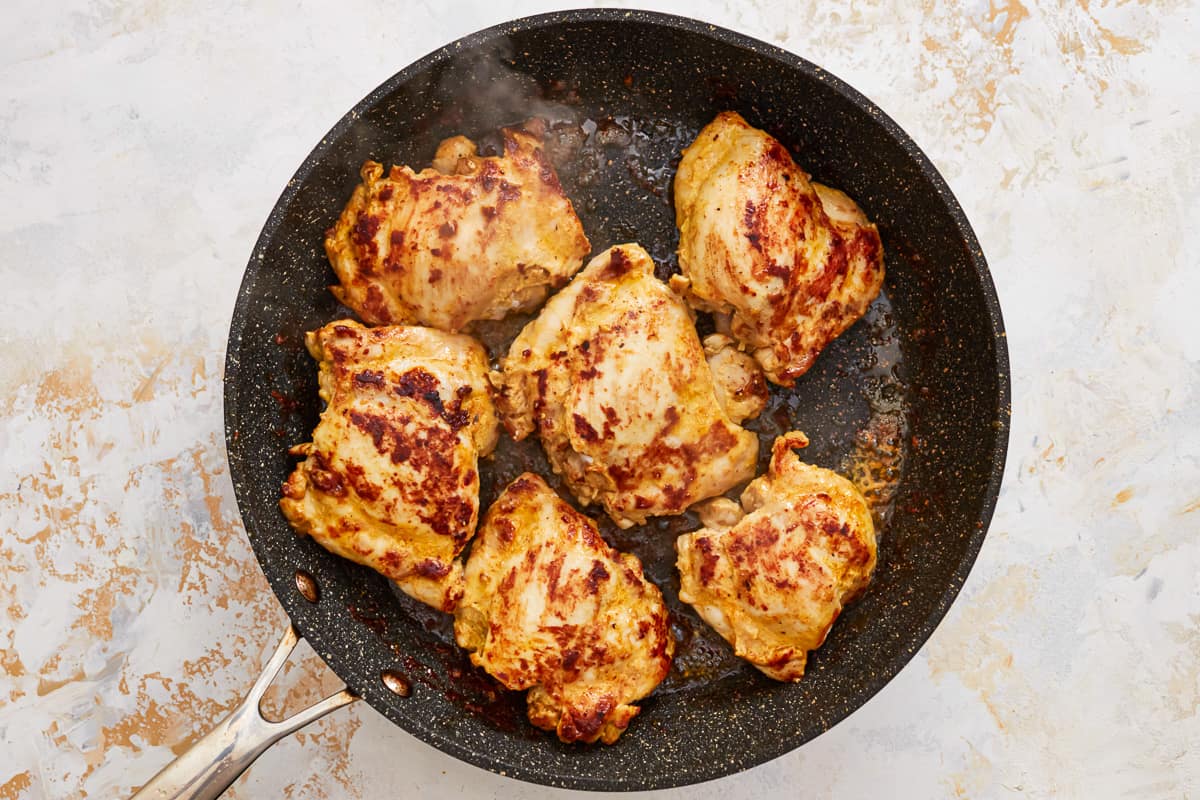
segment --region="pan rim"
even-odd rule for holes
[[[890,116],[849,84],[799,55],[724,27],[694,19],[660,12],[612,8],[597,8],[551,12],[523,17],[485,28],[451,42],[412,62],[368,93],[325,134],[294,173],[269,214],[252,251],[233,310],[224,369],[223,412],[227,460],[244,529],[262,569],[264,543],[245,522],[255,516],[247,487],[234,472],[241,463],[236,440],[240,366],[238,356],[249,313],[251,280],[299,190],[336,141],[354,124],[358,115],[410,79],[461,53],[510,34],[572,23],[637,22],[697,35],[750,51],[821,82],[875,119],[927,179],[954,223],[980,287],[994,346],[997,381],[996,436],[980,513],[960,561],[945,591],[938,597],[929,614],[891,658],[878,665],[877,679],[848,696],[827,718],[829,723],[822,732],[832,729],[888,685],[915,656],[944,619],[977,560],[995,510],[1006,461],[1011,423],[1011,379],[1008,349],[998,295],[979,242],[957,199],[929,158]],[[547,769],[502,761],[448,736],[436,728],[371,705],[400,728],[462,762],[531,783],[582,790],[625,791],[664,789],[707,782],[774,760],[812,740],[821,733],[760,743],[753,755],[735,765],[714,761],[699,769],[663,774],[638,774],[636,781],[625,776],[598,778],[568,774],[549,774]],[[332,652],[296,612],[300,603],[281,577],[262,570],[287,616],[328,665]],[[347,682],[351,690],[366,697],[362,687]]]

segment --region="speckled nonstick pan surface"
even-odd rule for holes
[[[593,10],[530,17],[467,36],[402,70],[365,98],[318,144],[283,191],[250,258],[236,306],[228,345],[225,400],[228,455],[242,518],[262,568],[297,629],[350,688],[403,729],[457,758],[522,780],[581,789],[628,790],[677,786],[731,774],[784,754],[833,726],[877,692],[909,661],[947,611],[981,547],[999,489],[1009,429],[1009,374],[1000,309],[980,247],[947,185],[912,141],[881,111],[844,83],[801,58],[738,34],[678,17],[635,11]],[[352,191],[363,160],[426,166],[440,138],[462,132],[486,144],[497,128],[538,114],[553,123],[548,147],[597,253],[616,242],[640,241],[655,258],[663,277],[675,269],[670,181],[681,149],[716,112],[732,108],[781,139],[816,179],[849,192],[879,226],[886,249],[886,291],[868,315],[825,351],[792,391],[774,387],[772,403],[756,424],[766,456],[775,433],[799,427],[813,440],[803,457],[819,465],[858,472],[869,465],[895,501],[881,504],[880,566],[867,594],[845,611],[799,684],[777,684],[744,665],[678,599],[672,539],[698,525],[688,514],[624,532],[600,519],[610,543],[638,554],[668,599],[679,644],[676,667],[615,746],[568,746],[526,724],[522,695],[503,692],[450,644],[448,619],[399,596],[381,576],[332,556],[308,539],[296,536],[277,510],[279,487],[294,464],[286,448],[307,440],[320,412],[315,365],[302,347],[303,332],[345,314],[326,289],[335,279],[322,249],[323,237]],[[536,441],[516,445],[506,438],[484,473],[484,507],[505,482],[529,467],[551,477]],[[495,357],[527,317],[485,327],[479,332]],[[380,681],[383,670],[396,670],[412,683],[411,697],[400,697]],[[311,604],[295,589],[297,569],[312,575],[321,591]]]

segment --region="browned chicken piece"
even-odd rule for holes
[[[456,642],[471,652],[471,660],[512,690],[528,690],[528,717],[536,727],[555,731],[563,742],[615,742],[640,709],[632,704],[648,695],[668,673],[674,646],[664,602],[658,588],[644,578],[638,558],[612,550],[602,539],[593,520],[573,509],[537,476],[526,472],[509,485],[488,511],[467,561],[464,596],[455,613]]]
[[[681,580],[680,599],[692,605],[702,618],[735,647],[735,652],[771,678],[796,682],[803,676],[809,651],[819,648],[846,603],[866,588],[876,564],[876,540],[871,514],[864,498],[850,481],[829,470],[802,463],[792,449],[808,445],[804,434],[794,431],[775,440],[769,473],[753,481],[741,495],[741,507],[722,497],[701,507],[702,529],[679,537],[676,543]]]
[[[311,440],[292,449],[292,454],[304,456],[282,488],[281,510],[298,533],[309,535],[331,552],[377,570],[418,600],[445,611],[452,610],[462,592],[462,565],[456,558],[475,531],[479,506],[478,458],[491,453],[498,439],[498,425],[486,377],[488,366],[485,349],[471,337],[419,327],[366,327],[345,319],[307,334],[307,346],[319,365],[320,396],[327,404]]]
[[[492,373],[502,421],[518,441],[537,430],[552,466],[582,504],[599,502],[622,528],[642,523],[650,516],[678,514],[696,501],[721,493],[753,476],[757,457],[757,437],[737,424],[744,416],[760,411],[765,401],[765,382],[752,380],[753,365],[721,357],[722,346],[715,348],[721,379],[716,381],[684,301],[653,275],[653,261],[639,245],[625,243],[600,254],[523,329],[501,363],[502,373]]]
[[[332,292],[367,323],[383,325],[417,323],[456,332],[475,320],[500,319],[510,312],[532,310],[544,300],[551,288],[562,287],[579,268],[590,247],[579,220],[543,150],[540,138],[523,129],[504,129],[504,155],[482,158],[471,141],[460,135],[441,142],[431,168],[415,173],[408,167],[393,167],[386,176],[382,165],[369,160],[361,170],[362,181],[325,240],[326,251],[341,284]]]
[[[714,387],[718,402],[734,423],[757,417],[765,407],[769,395],[762,371],[753,358],[737,349],[736,344],[730,337],[722,334],[711,334],[702,341],[709,366],[715,380]]]
[[[682,274],[671,282],[697,308],[714,312],[719,326],[753,354],[771,381],[788,387],[811,367],[820,351],[861,317],[881,290],[884,274],[882,248],[878,232],[849,196],[811,181],[779,141],[750,125],[736,112],[722,112],[686,147],[674,181],[677,226],[680,230],[679,261]]]

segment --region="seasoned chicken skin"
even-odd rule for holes
[[[607,547],[592,519],[574,510],[537,476],[526,472],[509,485],[488,511],[467,561],[465,591],[455,614],[455,639],[471,652],[471,660],[510,689],[528,689],[528,717],[535,726],[554,731],[563,742],[615,742],[640,709],[631,704],[649,694],[668,673],[674,645],[661,592],[644,578],[638,558]]]
[[[345,319],[307,334],[308,350],[319,363],[320,396],[328,403],[309,443],[293,447],[292,454],[305,456],[284,485],[280,507],[292,526],[334,553],[379,571],[416,599],[442,610],[451,611],[462,591],[462,565],[455,559],[476,530],[479,505],[478,457],[492,453],[498,437],[498,424],[487,384],[487,358],[482,346],[470,337],[418,327],[366,327]]]
[[[624,243],[597,256],[566,288],[554,296],[513,342],[492,382],[498,388],[497,404],[506,427],[518,441],[537,430],[553,468],[582,503],[600,502],[618,526],[629,527],[655,515],[678,514],[698,500],[716,495],[753,476],[757,454],[757,437],[735,424],[745,416],[762,410],[766,388],[752,362],[728,359],[718,363],[721,378],[715,379],[684,301],[653,275],[653,261],[639,245]],[[726,348],[718,343],[713,358]]]
[[[580,267],[591,247],[537,136],[523,129],[504,129],[504,155],[480,158],[473,142],[459,135],[440,143],[432,168],[415,173],[408,167],[392,167],[386,178],[383,166],[370,160],[361,168],[362,181],[325,240],[326,251],[341,284],[331,291],[369,324],[417,323],[456,332],[475,320],[501,318],[510,312],[533,309],[543,301],[551,287],[561,287]]]
[[[676,543],[681,580],[680,599],[692,605],[702,618],[735,647],[735,652],[770,677],[784,681],[798,681],[804,674],[808,652],[820,647],[845,604],[867,586],[876,563],[876,539],[868,504],[851,482],[831,471],[802,463],[792,449],[808,445],[803,433],[793,432],[775,440],[769,472],[753,481],[741,495],[741,507],[724,497],[713,501],[701,508],[702,529],[679,537]]]
[[[680,231],[679,262],[682,273],[671,282],[695,307],[716,313],[718,324],[753,354],[770,380],[788,387],[811,366],[821,350],[862,316],[881,290],[884,274],[880,234],[851,199],[841,192],[809,181],[783,145],[733,112],[721,112],[685,150],[674,181],[677,226]]]

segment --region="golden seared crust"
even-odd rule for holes
[[[679,261],[682,275],[672,283],[695,307],[715,312],[730,334],[754,355],[770,380],[788,387],[810,367],[821,350],[862,316],[881,289],[884,275],[882,249],[878,232],[846,194],[811,182],[780,143],[733,112],[721,112],[685,150],[674,183],[677,224],[680,230]]]
[[[512,690],[528,689],[528,717],[535,726],[554,731],[564,742],[615,742],[639,710],[633,703],[649,694],[668,673],[674,645],[661,592],[644,578],[638,558],[612,550],[602,539],[594,522],[568,505],[536,475],[526,472],[509,485],[488,511],[467,561],[464,595],[455,613],[455,639],[471,652],[471,660]]]
[[[309,535],[331,552],[376,569],[413,597],[442,610],[451,611],[461,593],[462,565],[455,559],[474,532],[478,517],[478,456],[490,454],[498,438],[498,424],[486,379],[487,359],[483,347],[470,337],[417,327],[367,328],[345,319],[307,334],[308,349],[319,362],[320,395],[328,403],[309,443],[293,448],[293,454],[305,456],[284,485],[280,507],[297,532]]]
[[[460,136],[445,140],[438,149],[433,168],[415,174],[409,167],[393,167],[385,177],[383,165],[368,161],[361,170],[362,181],[325,240],[326,251],[341,284],[331,291],[370,324],[417,323],[456,332],[477,319],[500,319],[512,311],[529,310],[541,303],[550,289],[563,285],[579,268],[590,246],[578,219],[542,149],[540,138],[522,129],[504,129],[504,155],[480,158],[470,140]]]
[[[644,522],[650,516],[679,513],[698,500],[721,493],[754,475],[758,438],[734,423],[726,413],[687,307],[679,297],[653,275],[653,261],[639,245],[625,243],[600,254],[524,328],[501,363],[502,373],[492,375],[502,420],[517,440],[537,430],[552,466],[582,503],[600,502],[613,520],[624,528]]]
[[[820,647],[845,604],[867,586],[876,563],[876,542],[872,519],[866,501],[851,482],[831,471],[802,463],[792,449],[808,445],[804,434],[796,432],[778,438],[774,445],[769,473],[753,481],[741,496],[742,517],[726,504],[714,503],[703,509],[702,518],[709,527],[678,537],[676,544],[681,582],[680,599],[694,606],[698,614],[734,646],[736,653],[773,679],[796,682],[803,676],[808,652]]]

